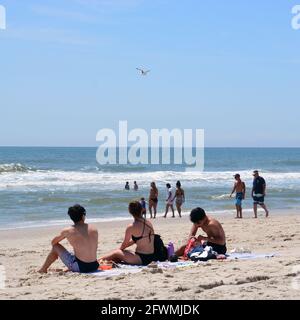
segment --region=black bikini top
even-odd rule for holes
[[[151,242],[151,236],[154,235],[150,232],[152,231],[150,231],[148,236],[143,236],[145,230],[145,226],[147,225],[150,229],[154,231],[152,227],[147,224],[146,224],[146,220],[144,218],[144,222],[142,234],[140,237],[136,237],[132,235],[132,241],[134,241],[136,243],[142,239],[145,238],[149,237],[149,242]],[[138,221],[140,221],[139,219]]]

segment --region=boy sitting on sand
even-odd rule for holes
[[[84,208],[79,205],[74,206],[69,208],[68,212],[69,216],[74,223],[73,226],[63,229],[61,233],[52,240],[52,249],[41,269],[38,271],[41,273],[47,273],[48,269],[59,257],[66,266],[68,267],[69,271],[82,273],[86,273],[95,271],[98,269],[99,265],[97,261],[98,233],[97,229],[91,225],[85,223],[86,212]],[[60,243],[63,239],[67,239],[73,248],[75,255],[68,252]]]
[[[225,255],[227,251],[226,244],[226,238],[224,230],[221,224],[216,220],[207,216],[205,212],[202,208],[197,208],[191,211],[190,218],[193,225],[189,237],[187,244],[191,238],[195,238],[200,245],[208,246],[212,247],[213,251],[214,251],[221,255]],[[176,253],[177,257],[183,256],[185,251],[186,245],[182,246]],[[207,237],[200,236],[196,237],[197,232],[199,228],[203,230],[207,235]]]

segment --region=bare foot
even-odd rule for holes
[[[37,271],[39,272],[37,273],[46,274],[47,274],[47,271],[41,269]]]

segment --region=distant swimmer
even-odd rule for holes
[[[125,190],[130,190],[130,186],[128,181],[127,183],[126,181]]]
[[[138,191],[139,188],[136,181],[134,181],[134,190],[137,191]]]
[[[151,70],[144,70],[140,68],[136,68],[136,70],[140,71],[142,76],[146,76]]]

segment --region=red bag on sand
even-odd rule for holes
[[[183,258],[186,260],[188,260],[188,254],[193,248],[196,241],[195,237],[194,239],[193,237],[189,242],[185,249]]]

